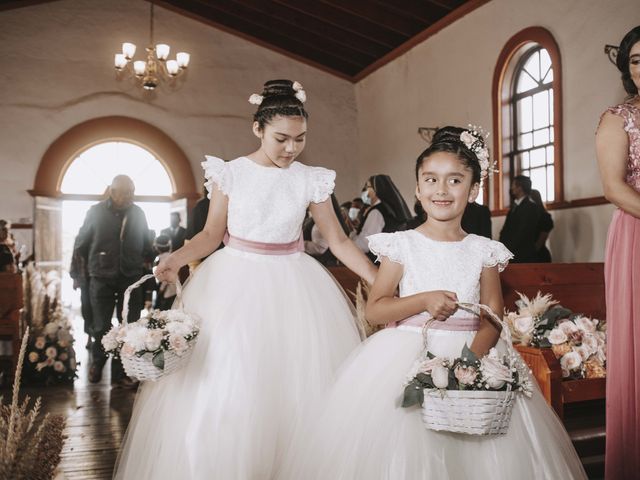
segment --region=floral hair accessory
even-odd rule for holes
[[[257,94],[253,93],[249,98],[249,103],[256,105],[260,105],[262,102],[264,98],[262,95]]]
[[[292,87],[295,92],[295,96],[299,101],[303,103],[306,102],[306,92],[305,92],[303,87],[298,81],[294,81]]]
[[[489,152],[486,143],[486,138],[488,138],[489,134],[484,132],[483,127],[475,126],[470,124],[467,129],[462,132],[460,136],[460,141],[471,151],[476,155],[479,161],[481,169],[481,181],[488,177],[489,172],[496,172],[496,162],[489,159]]]

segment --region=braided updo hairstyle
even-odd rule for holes
[[[302,102],[295,94],[299,92],[294,89],[294,83],[290,80],[281,79],[283,80],[273,80],[267,81],[264,85],[262,93],[262,100],[257,110],[254,115],[254,121],[257,122],[261,130],[275,117],[279,115],[284,117],[293,116],[303,117],[308,120],[308,114],[305,109]]]
[[[468,130],[463,128],[452,126],[446,126],[437,130],[433,137],[431,145],[419,155],[416,165],[416,180],[418,180],[419,171],[425,159],[437,152],[447,152],[456,155],[472,173],[472,184],[479,183],[481,179],[481,168],[479,160],[476,154],[465,145],[460,138],[462,133]],[[480,138],[484,147],[484,139]]]
[[[628,32],[620,43],[616,59],[616,65],[622,75],[622,81],[625,91],[630,95],[638,95],[638,88],[631,78],[629,60],[631,48],[638,42],[640,41],[640,26],[637,26]]]

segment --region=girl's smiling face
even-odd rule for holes
[[[472,172],[455,154],[447,152],[436,152],[424,159],[418,173],[418,181],[416,189],[416,195],[427,214],[429,219],[446,222],[461,217],[468,203],[475,201],[479,192],[479,183],[472,184]]]

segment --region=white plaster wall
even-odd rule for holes
[[[554,35],[561,53],[563,79],[565,196],[569,200],[602,195],[594,152],[594,133],[600,114],[606,107],[622,100],[624,95],[617,69],[610,64],[603,52],[604,44],[618,44],[624,34],[640,22],[640,10],[637,0],[492,0],[367,77],[356,85],[360,155],[360,184],[370,174],[389,173],[412,206],[415,158],[427,146],[416,133],[419,126],[432,126],[478,124],[490,130],[492,125],[491,84],[498,55],[510,37],[528,26],[544,26]],[[556,261],[602,261],[611,206],[602,206],[553,212],[556,226],[549,241]],[[498,232],[504,218],[494,218],[494,232]],[[573,244],[579,239],[580,248]]]
[[[307,163],[336,169],[338,173],[337,196],[344,200],[360,187],[357,177],[357,149],[355,93],[353,84],[217,29],[156,6],[156,42],[168,43],[174,51],[185,50],[192,54],[188,79],[180,90],[169,94],[160,92],[153,100],[144,100],[140,88],[114,80],[113,57],[124,41],[133,41],[141,51],[148,41],[149,4],[144,1],[116,0],[61,0],[0,12],[0,56],[3,65],[0,75],[0,218],[18,219],[32,216],[32,201],[27,192],[32,186],[40,159],[51,143],[71,127],[92,118],[110,115],[124,115],[143,120],[163,130],[186,152],[197,180],[201,178],[200,162],[205,153],[229,159],[249,152],[259,144],[250,129],[254,107],[246,101],[251,93],[259,92],[264,81],[273,78],[290,78],[300,81],[307,89],[310,118],[307,148],[300,159]]]

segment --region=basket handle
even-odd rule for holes
[[[123,320],[123,324],[128,324],[127,320],[129,309],[129,303],[131,292],[151,278],[156,277],[152,274],[146,274],[137,281],[130,285],[125,291],[123,301],[123,309],[122,314]],[[175,282],[176,286],[176,303],[181,306],[182,289],[182,285],[177,277]]]
[[[456,302],[459,308],[466,311],[477,314],[476,308],[477,309],[481,310],[488,315],[489,321],[497,328],[501,329],[501,338],[503,336],[510,356],[513,356],[514,352],[510,330],[507,324],[493,312],[491,308],[483,304],[478,303]],[[425,352],[427,348],[427,332],[430,325],[437,320],[431,317],[425,324],[423,328],[423,334]]]

